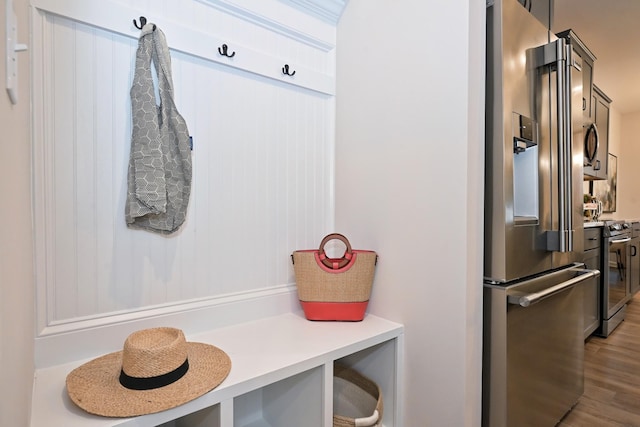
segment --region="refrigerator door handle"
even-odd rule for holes
[[[576,269],[575,271],[580,274],[573,278],[553,286],[546,288],[542,291],[526,294],[516,294],[508,295],[507,300],[508,303],[514,305],[518,305],[522,307],[528,307],[578,284],[579,283],[586,280],[600,275],[600,271],[596,270]]]
[[[558,59],[558,75],[563,74],[562,78],[558,77],[558,84],[563,83],[564,91],[558,90],[559,97],[558,102],[558,116],[562,115],[564,124],[558,131],[558,139],[559,149],[563,154],[560,160],[562,171],[559,170],[561,185],[564,185],[564,193],[560,199],[560,213],[561,217],[560,226],[560,231],[566,238],[564,243],[561,238],[559,252],[569,252],[574,250],[573,231],[573,214],[572,210],[573,200],[573,179],[572,168],[573,154],[572,145],[573,132],[572,109],[571,101],[572,97],[571,91],[573,86],[572,82],[571,71],[571,67],[581,68],[576,62],[572,55],[573,51],[571,46],[567,44],[565,47],[565,53],[564,60]],[[562,140],[559,134],[562,132]]]
[[[573,252],[572,190],[572,133],[571,100],[571,67],[581,68],[580,64],[572,55],[571,46],[567,44],[565,40],[561,38],[551,43],[529,50],[528,57],[532,68],[550,67],[555,69],[557,92],[556,107],[557,115],[556,122],[557,126],[558,180],[558,230],[547,231],[547,251]]]

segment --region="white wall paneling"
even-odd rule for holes
[[[292,8],[275,0],[260,2],[209,0],[187,0],[156,2],[141,0],[118,1],[44,0],[32,0],[32,5],[43,12],[62,16],[130,38],[138,36],[139,32],[134,26],[132,20],[144,16],[151,22],[158,24],[167,35],[169,45],[172,50],[257,74],[290,84],[307,88],[328,94],[335,94],[335,69],[334,64],[335,28],[321,21],[315,20]],[[217,50],[224,43],[237,54],[232,58],[223,57]],[[282,74],[282,67],[287,62],[297,73],[292,77]],[[279,22],[278,19],[287,21],[286,25]],[[258,12],[251,10],[252,6],[258,8]],[[243,4],[244,8],[235,4]]]
[[[263,297],[291,299],[294,279],[289,256],[292,250],[316,246],[322,237],[333,228],[334,39],[323,40],[325,23],[318,21],[318,31],[271,30],[272,17],[255,26],[246,10],[238,18],[198,0],[149,2],[33,0],[34,195],[38,308],[39,355],[50,351],[51,336],[140,319],[219,306]],[[126,228],[124,218],[127,168],[131,133],[130,90],[138,33],[131,20],[143,15],[164,30],[171,50],[176,102],[194,138],[192,193],[186,223],[178,233],[168,237]],[[219,56],[216,48],[224,42],[237,54],[230,60]],[[292,79],[281,74],[282,60],[287,57],[296,73]],[[184,321],[187,332],[199,328]],[[273,76],[264,70],[277,66]],[[290,13],[301,13],[289,7]]]

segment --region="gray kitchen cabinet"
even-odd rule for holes
[[[530,12],[537,19],[544,24],[546,28],[551,28],[552,11],[553,5],[553,0],[519,0],[517,1]]]
[[[582,102],[583,120],[584,156],[583,171],[585,180],[603,180],[607,178],[609,107],[611,100],[594,85],[593,81],[595,56],[579,38],[573,30],[569,29],[556,34],[559,38],[563,38],[572,45],[574,51],[579,57],[581,61],[583,90]]]
[[[592,103],[593,101],[593,69],[596,58],[594,54],[589,49],[579,38],[573,30],[569,29],[556,34],[558,37],[563,38],[574,48],[574,52],[580,57],[582,69],[583,93],[582,106],[584,121],[585,124],[592,122],[594,111]]]
[[[585,163],[584,171],[585,175],[591,174],[592,179],[602,180],[607,179],[608,168],[609,124],[609,120],[611,99],[605,94],[595,85],[593,85],[592,106],[593,111],[592,118],[592,122],[596,124],[598,134],[597,149],[593,156],[589,168]],[[585,154],[587,150],[588,145],[594,143],[589,139],[591,135],[585,133]],[[588,132],[589,126],[585,132]]]
[[[631,259],[630,264],[630,294],[632,298],[640,289],[640,221],[632,223],[632,238],[630,244]]]
[[[602,274],[594,280],[587,281],[583,287],[584,303],[584,338],[587,338],[599,327],[601,318],[600,311],[600,306]],[[584,256],[583,261],[587,269],[596,269],[602,272],[602,267],[601,262],[602,258],[601,253],[602,231],[602,227],[595,227],[591,228],[585,228],[584,233]]]

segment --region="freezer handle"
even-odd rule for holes
[[[509,304],[518,305],[525,307],[532,305],[561,292],[581,282],[593,277],[597,277],[601,274],[599,270],[595,270],[577,269],[576,272],[580,273],[580,275],[561,283],[555,285],[538,292],[526,294],[520,294],[508,295],[507,300]]]

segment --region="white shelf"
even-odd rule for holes
[[[402,345],[403,326],[369,314],[362,322],[308,322],[301,314],[291,313],[283,315],[214,330],[188,337],[189,341],[205,342],[219,347],[229,354],[232,362],[231,373],[220,386],[197,399],[175,408],[160,413],[125,419],[104,418],[88,414],[74,405],[68,398],[65,387],[65,377],[71,370],[88,360],[84,360],[35,371],[31,426],[42,426],[155,426],[165,423],[169,426],[255,427],[268,426],[274,422],[296,425],[327,427],[331,425],[332,385],[327,384],[333,373],[333,362],[339,360],[356,368],[380,384],[384,395],[385,427],[397,426],[398,374],[398,362]]]

